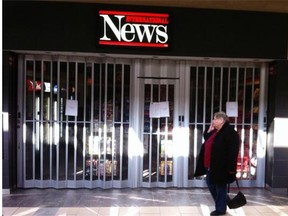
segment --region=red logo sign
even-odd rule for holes
[[[98,12],[101,18],[103,26],[103,33],[99,41],[99,44],[104,45],[130,46],[151,47],[155,47],[164,48],[168,47],[168,32],[169,16],[168,14],[152,13],[133,12],[113,11],[108,11],[102,10]]]

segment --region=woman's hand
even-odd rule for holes
[[[213,125],[213,123],[212,121],[208,130],[208,133],[214,130],[215,129]]]

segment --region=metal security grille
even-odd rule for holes
[[[26,56],[24,66],[25,79],[24,90],[23,151],[24,159],[24,187],[86,187],[90,188],[99,187],[109,187],[113,184],[120,185],[128,179],[128,139],[129,117],[130,85],[130,65],[113,63],[108,61],[59,58],[55,59],[36,56]]]
[[[143,162],[143,182],[171,182],[173,179],[173,131],[174,121],[173,123],[174,115],[174,85],[170,84],[145,84],[144,103],[144,108],[143,145],[144,149]],[[155,118],[151,117],[151,112],[150,105],[156,102],[167,102],[169,105],[169,117],[159,117]]]
[[[202,135],[205,128],[209,126],[214,113],[221,110],[226,111],[226,102],[237,102],[238,117],[231,117],[230,121],[241,137],[241,147],[238,158],[237,175],[243,187],[264,187],[266,141],[265,124],[267,73],[266,63],[233,62],[154,60],[139,60],[109,58],[62,56],[44,56],[32,55],[20,55],[19,74],[19,89],[23,90],[18,100],[20,113],[18,118],[19,126],[18,183],[19,187],[92,188],[155,187],[205,187],[205,178],[193,178],[197,156],[203,141]],[[166,107],[168,103],[169,116],[151,116],[149,111]]]
[[[190,69],[190,105],[189,122],[190,138],[188,175],[189,179],[193,179],[193,171],[194,173],[197,155],[203,142],[202,135],[205,128],[209,126],[215,112],[220,111],[226,111],[226,102],[237,102],[238,106],[238,117],[230,117],[230,122],[238,132],[241,138],[241,145],[237,167],[237,175],[238,179],[253,180],[257,179],[257,160],[259,156],[257,153],[257,147],[259,152],[260,146],[257,146],[257,140],[259,127],[259,99],[261,83],[261,67],[240,67],[242,66],[224,67],[192,66]]]

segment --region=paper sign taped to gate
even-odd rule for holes
[[[226,113],[228,117],[238,117],[238,102],[226,102]]]
[[[78,116],[78,101],[76,100],[66,100],[66,104],[65,115],[68,116]]]
[[[168,117],[170,116],[169,109],[169,102],[167,101],[165,102],[154,102],[150,104],[150,108],[149,113],[150,118],[155,118]]]

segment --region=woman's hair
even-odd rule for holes
[[[216,112],[214,115],[215,118],[218,119],[222,118],[225,122],[228,122],[229,121],[229,117],[227,116],[225,112],[221,111],[220,112]]]

